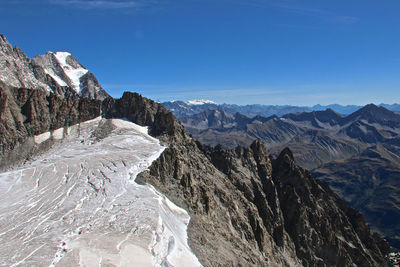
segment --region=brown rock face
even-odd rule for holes
[[[19,159],[17,155],[12,155],[14,150],[29,139],[29,137],[60,128],[69,126],[98,117],[101,113],[101,101],[81,98],[62,98],[53,94],[48,94],[41,90],[34,90],[10,87],[0,83],[0,133],[1,137],[0,142],[0,167]],[[32,144],[19,149],[26,151],[17,151],[21,154],[20,160],[29,154],[26,150],[32,149]]]
[[[102,110],[104,117],[111,117],[124,118],[143,126],[150,126],[150,133],[155,136],[165,135],[166,134],[173,138],[178,128],[182,132],[184,129],[171,113],[161,105],[155,102],[145,98],[138,94],[137,93],[125,92],[122,97],[119,99],[108,98],[103,101]]]

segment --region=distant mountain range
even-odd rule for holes
[[[275,105],[263,105],[259,104],[249,105],[221,104],[216,104],[215,102],[208,100],[191,100],[186,102],[182,101],[171,101],[162,103],[165,107],[171,111],[178,119],[192,115],[194,115],[207,110],[221,110],[233,114],[237,112],[251,118],[258,116],[268,117],[273,115],[280,116],[291,113],[318,111],[322,111],[327,109],[331,109],[341,114],[346,115],[354,112],[363,106],[351,105],[340,105],[336,104],[328,105],[315,105],[310,107],[306,106]],[[378,105],[395,112],[400,112],[400,104],[382,104]]]
[[[320,180],[325,181],[344,199],[352,206],[362,211],[375,230],[384,234],[393,246],[400,248],[400,172],[399,164],[400,160],[400,115],[381,106],[369,104],[348,115],[342,115],[330,108],[323,111],[317,111],[288,114],[279,117],[275,115],[269,117],[257,116],[250,118],[234,110],[232,114],[225,108],[209,109],[197,114],[188,116],[180,115],[180,121],[196,139],[209,146],[211,150],[221,147],[226,149],[233,148],[239,145],[248,146],[256,139],[262,139],[269,153],[276,156],[286,147],[290,148],[297,163],[303,167],[311,170]]]

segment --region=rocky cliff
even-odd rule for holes
[[[10,87],[1,82],[0,83],[0,167],[22,160],[31,154],[37,148],[30,137],[47,132],[51,132],[59,128],[71,126],[94,118],[100,116],[101,112],[101,101],[84,98],[62,98],[52,93],[49,94],[42,90],[33,90],[29,89]]]
[[[397,147],[383,144],[379,144],[365,150],[363,153],[345,160],[330,162],[312,171],[315,177],[329,184],[334,191],[336,193],[350,205],[358,210],[363,214],[373,230],[378,232],[384,236],[392,246],[398,249],[400,248],[400,164],[399,150],[393,149]]]

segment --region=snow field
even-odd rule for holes
[[[36,142],[52,137],[56,139],[63,137],[50,150],[19,168],[11,171],[0,173],[0,243],[0,266],[11,266],[186,266],[201,266],[187,244],[187,228],[190,218],[186,211],[175,205],[149,185],[139,185],[134,181],[138,173],[146,170],[153,161],[158,158],[164,149],[157,140],[147,134],[147,129],[124,120],[115,119],[111,122],[117,127],[109,136],[97,142],[91,133],[100,125],[100,118],[80,124],[80,131],[76,131],[77,126],[55,131],[36,138]]]
[[[88,72],[88,70],[82,67],[74,67],[68,64],[67,61],[67,57],[72,55],[70,53],[66,52],[57,52],[54,54],[64,71],[64,72],[72,83],[72,88],[78,93],[80,93],[80,78]],[[61,86],[63,85],[58,82],[58,80],[63,80],[59,78],[58,79],[52,76]],[[56,76],[54,72],[52,73]],[[51,72],[48,73],[51,75]]]

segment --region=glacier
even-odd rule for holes
[[[51,148],[21,165],[0,174],[0,266],[202,266],[187,244],[187,228],[190,218],[187,212],[176,205],[150,185],[141,185],[134,182],[137,174],[146,170],[153,161],[158,158],[165,148],[154,138],[147,134],[147,128],[122,119],[105,119],[99,118],[64,129],[46,133],[34,138],[37,144],[53,141]]]

